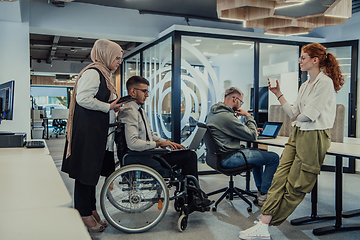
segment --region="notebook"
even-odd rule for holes
[[[258,139],[267,139],[276,138],[280,129],[282,125],[282,122],[266,122],[263,127],[263,131],[259,134]]]

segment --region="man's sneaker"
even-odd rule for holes
[[[256,225],[246,230],[240,232],[239,237],[241,239],[245,240],[250,239],[254,240],[257,239],[262,240],[266,239],[270,240],[271,239],[270,236],[268,229],[268,224],[265,224],[260,221],[259,222],[255,221]]]
[[[257,204],[260,206],[263,206],[267,199],[267,194],[261,192],[258,196],[257,200],[258,200]]]

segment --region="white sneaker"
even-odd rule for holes
[[[240,232],[239,237],[241,239],[245,240],[249,239],[253,240],[257,239],[262,240],[267,239],[271,239],[270,236],[268,229],[268,224],[265,224],[260,221],[259,222],[255,221],[256,225],[252,227]]]

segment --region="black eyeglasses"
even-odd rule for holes
[[[233,96],[233,98],[238,99],[240,101],[241,105],[241,107],[244,103],[244,101],[243,101],[238,97]]]
[[[150,92],[146,89],[133,88],[140,91],[141,91],[145,94],[148,94]]]

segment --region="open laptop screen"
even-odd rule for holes
[[[266,122],[263,127],[263,132],[260,133],[259,136],[274,137],[274,139],[277,135],[282,125],[282,123],[280,122]]]

